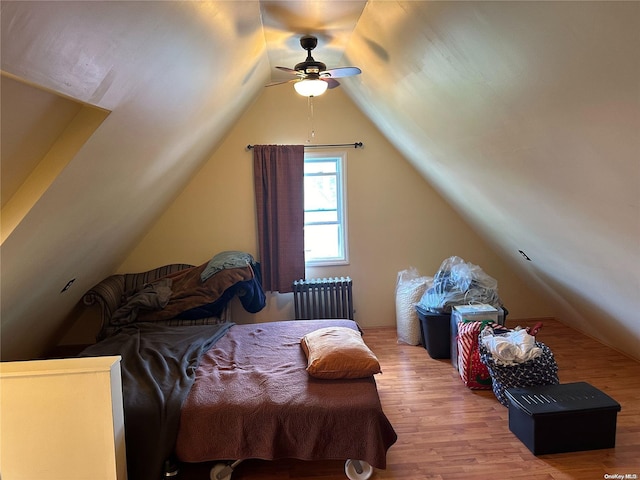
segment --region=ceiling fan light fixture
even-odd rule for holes
[[[323,80],[317,79],[304,79],[294,83],[294,87],[297,93],[303,96],[308,97],[318,96],[323,94],[328,88],[328,83]]]
[[[276,66],[277,69],[296,76],[297,79],[288,80],[273,82],[266,85],[269,86],[295,82],[294,87],[297,93],[308,98],[321,95],[328,89],[332,89],[340,85],[336,78],[350,77],[361,73],[360,68],[351,66],[334,68],[327,70],[326,64],[316,61],[311,55],[311,51],[317,46],[317,38],[310,35],[305,35],[300,39],[300,43],[303,49],[307,51],[307,56],[306,60],[295,65],[294,69],[282,66]]]

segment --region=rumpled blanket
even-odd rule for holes
[[[128,476],[129,480],[157,480],[162,478],[164,461],[172,455],[176,439],[182,405],[194,382],[196,369],[203,353],[210,349],[223,336],[233,324],[229,323],[215,325],[172,327],[149,323],[137,323],[120,328],[118,332],[102,341],[85,349],[79,356],[121,355],[122,359],[121,365],[125,423],[125,436]]]
[[[514,365],[526,362],[539,356],[543,352],[540,348],[536,346],[535,337],[531,335],[524,329],[517,329],[507,333],[496,335],[482,333],[481,339],[485,347],[488,349],[496,363],[504,365]]]
[[[234,291],[239,298],[241,303],[245,310],[251,313],[256,313],[263,309],[266,305],[266,296],[262,284],[262,276],[260,264],[256,262],[252,264],[254,275],[253,279],[244,282],[240,282],[235,286]]]
[[[244,267],[225,269],[220,271],[204,282],[201,281],[201,274],[208,264],[204,264],[199,266],[179,271],[164,277],[172,280],[172,294],[166,307],[160,310],[139,311],[138,321],[144,322],[149,321],[167,320],[179,317],[181,313],[215,302],[231,287],[240,282],[250,280],[254,277],[253,268],[249,265]]]
[[[193,319],[213,317],[219,317],[222,313],[226,304],[235,296],[237,296],[245,310],[251,313],[256,313],[263,309],[266,305],[266,296],[263,289],[261,281],[261,273],[260,264],[257,262],[251,265],[254,276],[249,280],[238,282],[226,290],[218,299],[211,303],[196,306],[177,315],[176,319]]]
[[[169,301],[172,294],[171,286],[173,281],[168,278],[164,278],[152,283],[146,284],[130,295],[128,297],[123,305],[114,312],[109,322],[112,325],[124,325],[136,321],[139,312],[145,310],[149,311],[158,310],[165,308]]]

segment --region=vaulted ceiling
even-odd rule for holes
[[[31,202],[29,210],[16,213],[3,193],[2,256],[2,328],[3,358],[19,358],[41,350],[61,324],[43,325],[16,350],[10,338],[24,319],[71,311],[79,296],[59,296],[59,287],[80,272],[85,288],[110,273],[213,151],[245,109],[258,97],[267,83],[288,78],[274,66],[293,66],[306,57],[299,44],[301,34],[315,34],[320,41],[314,56],[331,67],[356,64],[364,73],[341,81],[341,88],[405,157],[482,235],[558,302],[565,318],[578,328],[637,358],[640,334],[640,98],[640,2],[494,2],[366,1],[38,2],[2,1],[3,120],[27,117],[6,111],[8,81],[19,80],[103,112],[61,171]],[[5,128],[3,124],[3,185],[21,185],[17,168],[5,168]],[[12,129],[12,144],[20,143],[33,129]],[[528,263],[519,254],[520,249],[532,260]]]

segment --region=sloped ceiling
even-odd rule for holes
[[[558,316],[583,331],[638,357],[640,353],[640,326],[636,314],[640,304],[640,2],[374,2],[367,5],[347,49],[348,58],[364,68],[367,74],[344,86],[351,96],[393,143],[481,233],[516,261],[558,301]],[[524,251],[532,262],[518,260],[519,250]]]
[[[637,358],[640,342],[640,211],[640,4],[636,2],[430,2],[426,1],[290,2],[2,2],[2,71],[112,112],[2,245],[2,359],[29,358],[42,352],[64,327],[64,319],[86,289],[111,272],[215,148],[245,108],[258,96],[266,83],[284,78],[273,67],[292,66],[305,58],[297,40],[304,33],[316,34],[320,41],[315,57],[331,66],[358,65],[364,74],[342,81],[342,87],[396,147],[504,256],[547,290],[563,320]],[[74,286],[62,295],[60,289],[74,277]],[[532,262],[525,261],[517,251],[524,250]]]
[[[1,113],[2,137],[1,152],[2,164],[1,187],[2,207],[13,196],[45,155],[82,107],[82,104],[30,86],[9,77],[2,75],[0,88],[2,109]]]

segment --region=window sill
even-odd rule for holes
[[[318,260],[305,262],[305,267],[309,268],[310,267],[319,267],[338,266],[342,266],[349,265],[349,260],[330,259],[332,260]]]

